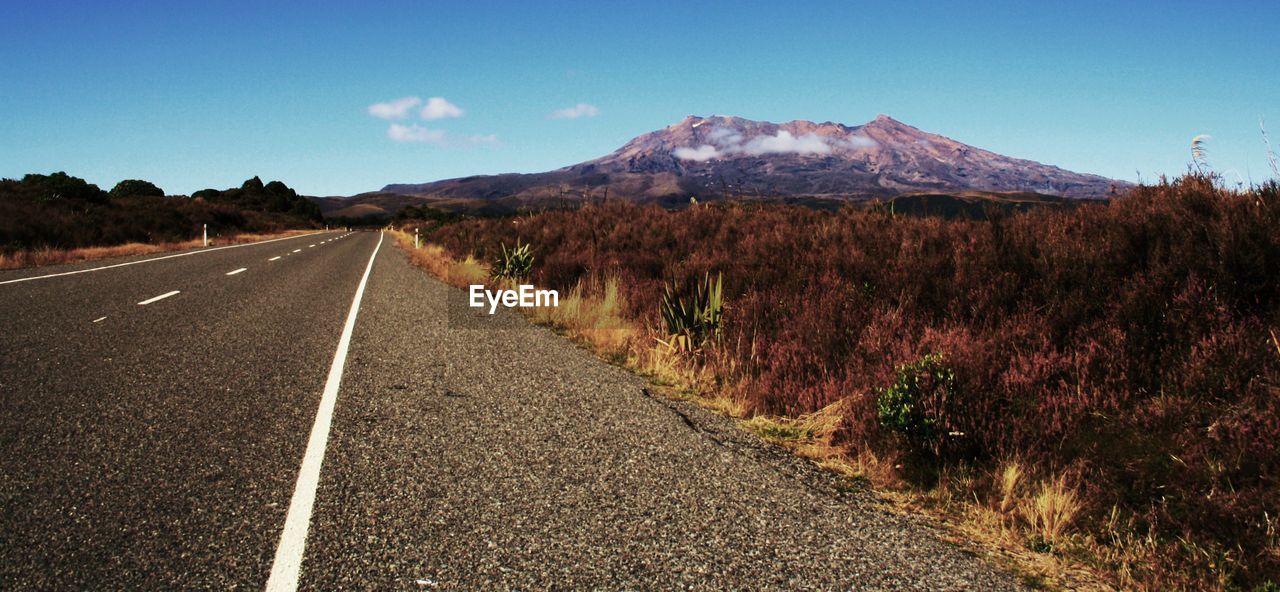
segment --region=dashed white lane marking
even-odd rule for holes
[[[147,305],[158,301],[175,295],[181,292],[177,290],[175,290],[143,301],[136,303],[139,305]]]
[[[259,245],[279,241],[310,236],[317,233],[285,237],[263,241],[203,249],[147,259],[116,264],[93,268],[59,273],[0,281],[0,285],[70,275],[85,273],[163,260],[228,249]]]
[[[102,317],[101,317],[92,321],[94,323],[98,323],[106,319],[108,317],[104,316]]]
[[[301,252],[302,249],[296,249],[291,253],[296,253]]]
[[[240,268],[226,273],[225,275],[230,276],[238,274],[247,270],[247,268]]]
[[[276,256],[269,259],[267,260],[270,261],[275,261],[281,258],[281,256]]]
[[[314,248],[316,245],[317,244],[312,244],[307,248]]]
[[[348,350],[360,304],[383,237],[382,233],[357,289],[338,343],[306,449],[270,574],[266,587],[266,592],[292,592],[296,590],[310,521],[328,436]]]

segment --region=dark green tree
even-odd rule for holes
[[[143,180],[130,179],[120,181],[110,192],[111,197],[153,196],[162,197],[166,194],[162,189],[150,182]]]
[[[296,192],[283,183],[277,180],[267,183],[264,188],[267,193],[274,195],[281,195],[291,197],[296,197]]]
[[[33,174],[28,174],[24,176],[21,183],[28,188],[41,200],[57,200],[61,199],[80,200],[94,202],[106,202],[107,194],[96,185],[87,182],[83,179],[68,175],[64,172],[58,172],[49,175]]]

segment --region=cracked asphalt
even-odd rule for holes
[[[464,307],[465,294],[427,277],[387,240],[372,269],[350,345],[310,524],[298,587],[317,590],[636,590],[812,589],[817,590],[1019,590],[1018,580],[946,541],[922,522],[887,513],[870,493],[739,430],[732,422],[687,404],[649,395],[645,382],[512,313],[490,316]],[[261,589],[265,584],[324,381],[355,288],[378,238],[376,233],[359,233],[271,262],[290,241],[0,287],[0,589]],[[144,307],[135,303],[168,290],[182,293]],[[0,281],[32,273],[0,272]]]

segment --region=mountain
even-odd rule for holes
[[[687,203],[692,196],[703,200],[761,198],[795,201],[838,201],[889,198],[913,193],[1010,192],[1072,198],[1103,198],[1128,187],[1127,183],[997,154],[907,125],[883,114],[866,124],[855,126],[798,120],[780,124],[727,116],[689,117],[669,127],[642,135],[606,156],[545,173],[474,176],[419,184],[390,184],[379,192],[328,205],[329,211],[377,202],[379,209],[401,203],[431,202],[446,208],[487,208],[512,209],[592,198],[614,197],[671,204]]]

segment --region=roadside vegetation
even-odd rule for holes
[[[0,269],[58,263],[112,256],[130,255],[198,246],[206,224],[211,242],[246,241],[254,235],[271,234],[293,229],[318,228],[322,223],[319,207],[278,181],[264,184],[256,176],[235,189],[198,191],[192,196],[166,196],[162,189],[144,180],[122,180],[109,192],[63,172],[49,175],[29,174],[20,179],[0,179]]]
[[[778,205],[713,205],[671,211],[619,202],[506,219],[471,219],[441,226],[415,251],[411,235],[400,234],[418,264],[455,285],[489,281],[491,261],[511,261],[512,248],[529,250],[528,283],[561,291],[561,307],[531,313],[614,361],[644,373],[673,393],[742,419],[745,427],[826,467],[873,483],[899,504],[940,515],[966,537],[986,541],[1050,584],[1073,585],[1080,566],[1114,586],[1130,589],[1275,590],[1280,575],[1280,185],[1228,190],[1211,174],[1198,172],[1135,190],[1109,203],[988,215],[982,220],[905,216],[883,208],[822,211]]]

